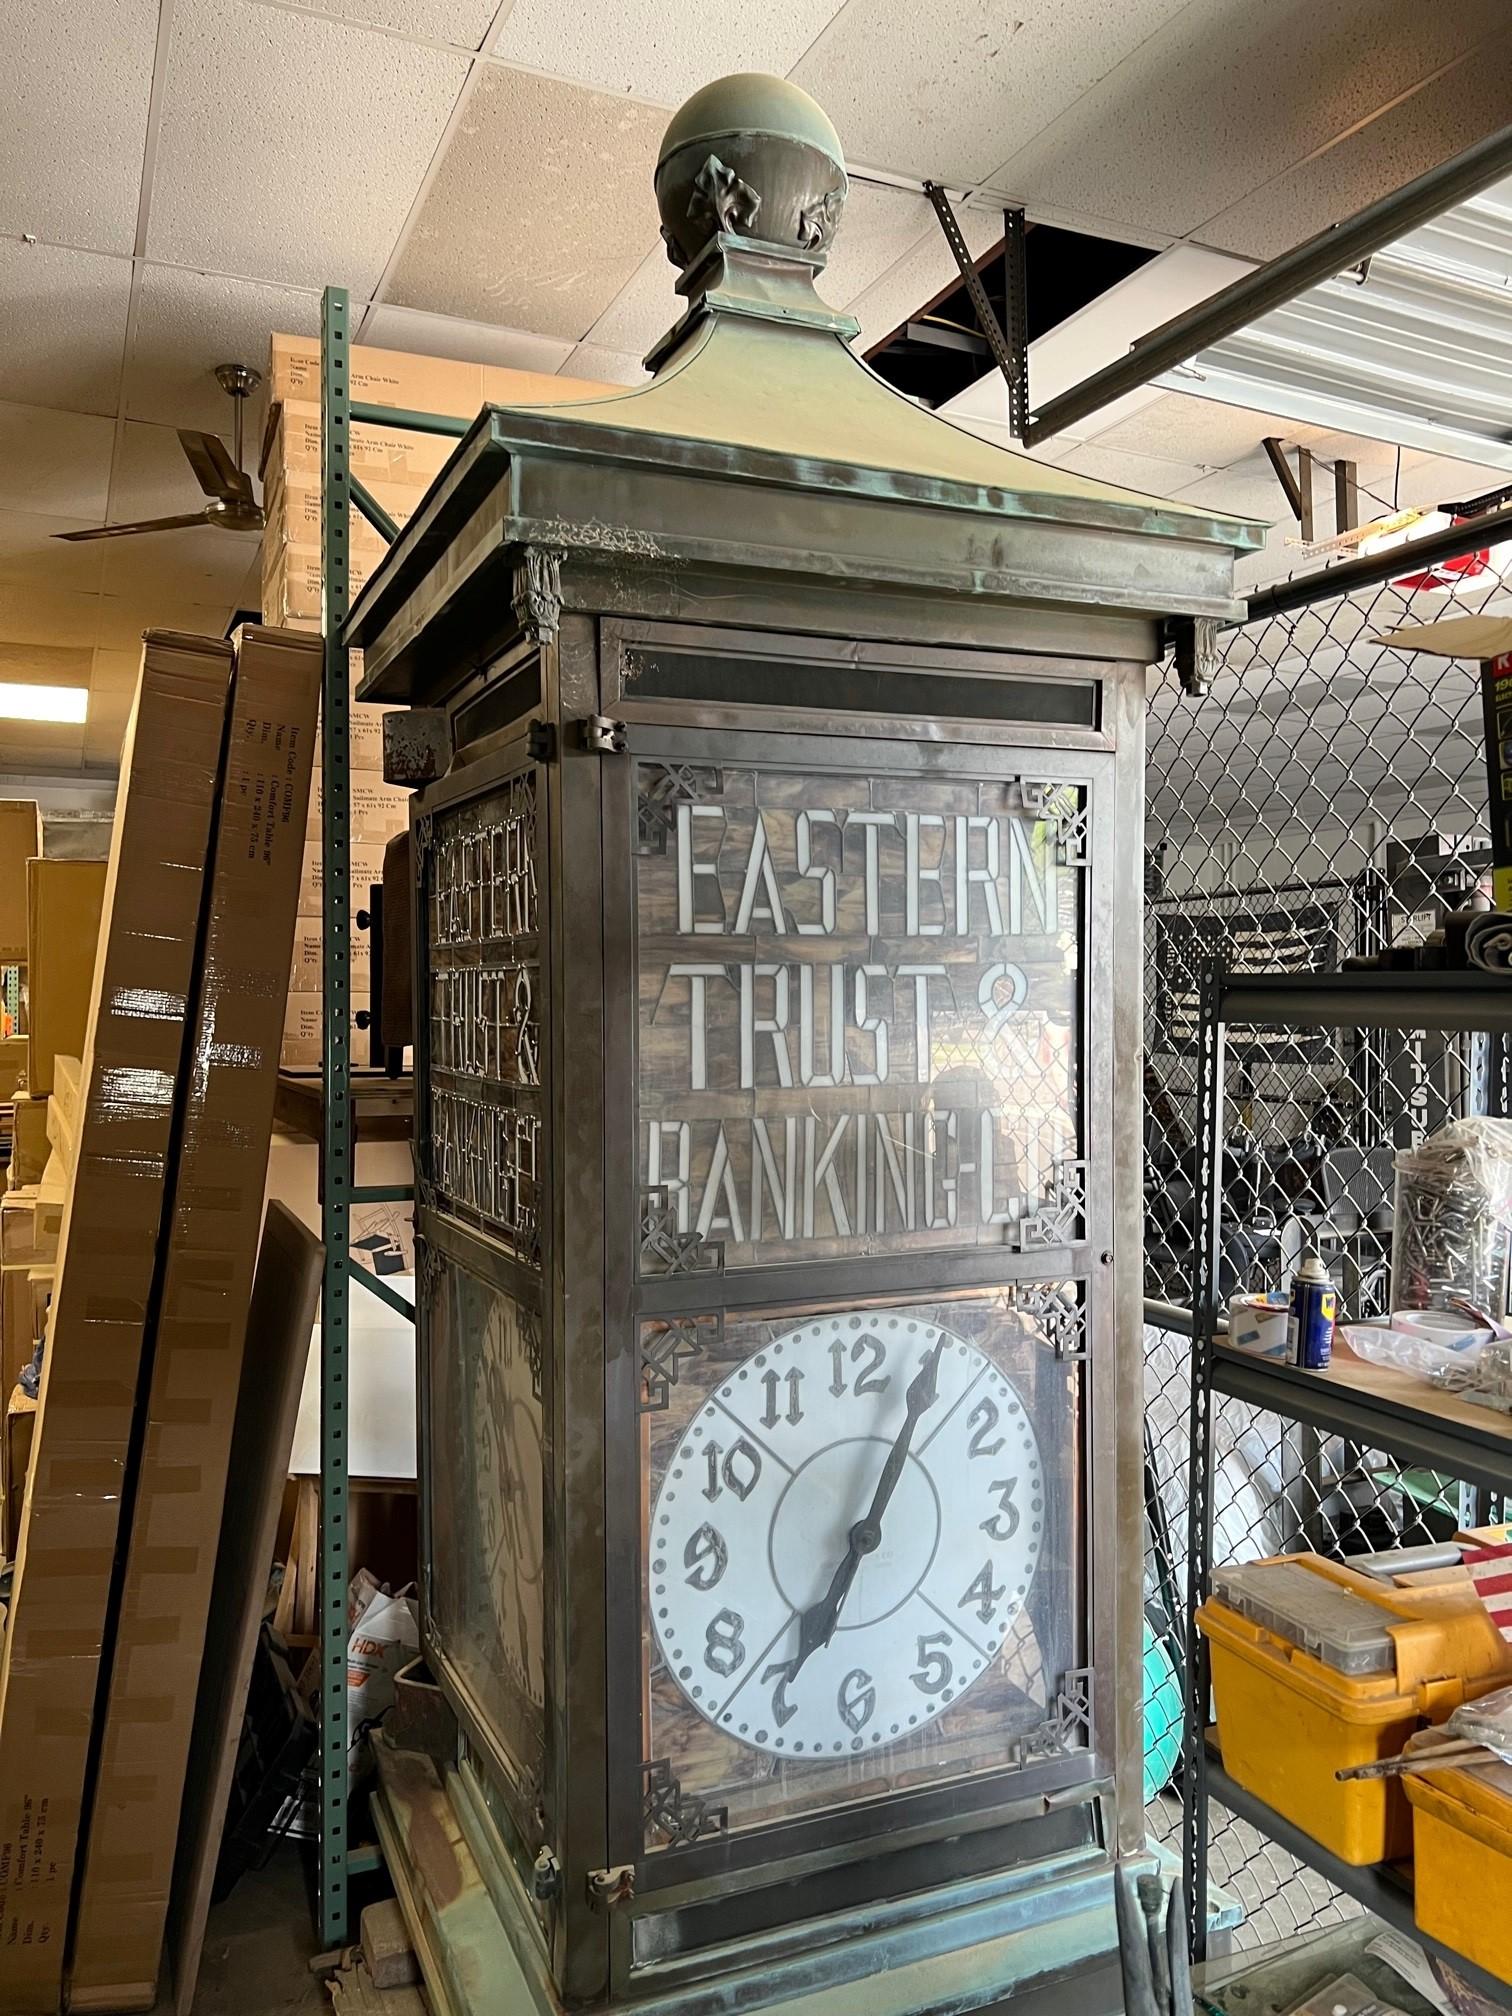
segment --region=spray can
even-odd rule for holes
[[[1337,1310],[1336,1290],[1318,1256],[1309,1252],[1293,1275],[1290,1292],[1288,1327],[1288,1356],[1293,1364],[1308,1369],[1319,1369],[1329,1365]]]

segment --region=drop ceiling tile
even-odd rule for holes
[[[795,81],[812,93],[831,115],[850,159],[958,186],[973,187],[1012,151],[1038,132],[1182,9],[1187,0],[961,0],[939,0],[926,7],[913,0],[852,0],[792,72]]]
[[[1479,465],[1441,457],[1419,458],[1412,463],[1404,453],[1400,489],[1401,504],[1419,507],[1445,502],[1464,502],[1508,482],[1507,472],[1484,468]]]
[[[1206,508],[1217,514],[1257,520],[1279,527],[1282,535],[1300,536],[1298,525],[1275,476],[1265,459],[1247,458],[1227,468],[1199,477],[1179,492],[1180,503]],[[1315,479],[1316,526],[1320,537],[1332,531],[1332,485]]]
[[[498,8],[500,0],[290,0],[291,5],[355,26],[367,26],[392,31],[415,39],[443,41],[468,50],[477,50]]]
[[[49,685],[90,686],[94,655],[92,647],[78,647],[0,642],[0,680]]]
[[[726,73],[752,70],[786,74],[841,8],[845,0],[725,0],[715,9],[702,0],[621,0],[611,8],[565,7],[557,0],[515,0],[495,50],[504,59],[612,93],[633,95],[673,107],[694,91]]]
[[[457,359],[519,370],[552,373],[560,368],[572,347],[571,341],[397,307],[387,303],[374,303],[359,338],[363,344],[425,356]]]
[[[1324,150],[1506,21],[1503,0],[1472,0],[1452,8],[1425,8],[1416,0],[1268,0],[1264,7],[1235,5],[1233,0],[1192,0],[1047,125],[1036,119],[988,177],[989,186],[1033,207],[1039,201],[1098,216],[1129,229],[1210,238],[1203,225],[1312,154]],[[1328,220],[1318,213],[1297,236],[1307,235]]]
[[[321,16],[252,4],[252,0],[177,0],[167,68],[147,251],[155,259],[316,288],[336,281],[365,296],[375,286],[408,215],[466,76],[469,61],[461,55],[346,26]]]
[[[53,590],[87,594],[98,591],[103,569],[102,542],[69,543],[55,536],[66,531],[87,529],[87,521],[0,510],[0,580],[25,590]]]
[[[108,504],[108,523],[123,523],[179,514],[201,508],[206,500],[186,458],[175,428],[128,420],[113,465]]]
[[[251,557],[257,553],[257,534],[230,532],[209,526],[130,536],[102,543],[106,558],[100,586],[106,596],[140,593],[229,612],[233,608]],[[226,617],[221,615],[214,634],[219,634]]]
[[[932,208],[922,195],[853,177],[826,267],[817,279],[817,290],[828,304],[845,309],[938,227]]]
[[[670,262],[665,248],[658,240],[653,251],[649,251],[624,286],[587,334],[591,344],[641,356],[680,318],[688,304],[675,290],[677,272]]]
[[[133,419],[231,434],[232,404],[213,378],[214,367],[221,362],[241,362],[266,372],[271,332],[278,330],[298,335],[319,336],[319,294],[149,264],[143,272],[124,387],[125,410]],[[266,401],[262,389],[249,400],[247,459],[253,463]]]
[[[575,347],[564,364],[560,375],[610,385],[634,385],[649,381],[639,352],[622,352],[585,342]]]
[[[1154,456],[1218,469],[1256,453],[1265,436],[1278,436],[1292,444],[1313,442],[1324,430],[1276,420],[1275,416],[1178,393],[1166,393],[1133,415],[1092,436],[1098,448]]]
[[[118,405],[131,285],[130,260],[42,245],[30,245],[0,237],[0,400],[92,414],[114,414]]]
[[[68,725],[0,720],[0,769],[21,773],[54,772],[76,772],[82,768],[86,724]]]
[[[52,645],[92,645],[95,639],[99,614],[99,599],[96,593],[31,587],[0,579],[0,638],[14,642],[30,642]]]
[[[0,402],[0,508],[90,521],[103,518],[114,438],[114,423],[108,418]]]
[[[1059,459],[1058,466],[1099,481],[1111,483],[1148,495],[1167,498],[1197,481],[1205,473],[1200,466],[1167,458],[1114,450],[1099,444],[1084,444],[1069,446]]]
[[[15,0],[5,10],[6,114],[0,122],[0,232],[8,236],[26,232],[53,243],[127,255],[133,251],[159,8],[154,0]]]
[[[1271,258],[1467,148],[1504,125],[1512,98],[1512,44],[1503,37],[1388,109],[1320,154],[1311,155],[1202,225],[1204,241],[1262,259]]]
[[[660,229],[650,182],[665,115],[646,106],[509,68],[486,67],[452,138],[395,270],[389,292],[400,305],[577,340],[584,336],[634,271]]]
[[[101,649],[123,651],[139,656],[142,633],[149,628],[174,630],[192,635],[216,638],[223,636],[230,607],[229,601],[196,602],[183,585],[150,580],[136,583],[128,578],[121,592],[103,595],[98,599],[97,640]],[[231,538],[207,529],[206,536]]]
[[[959,284],[959,273],[947,243],[937,225],[874,282],[844,305],[862,324],[854,346],[863,354],[945,291]],[[1002,239],[1001,213],[957,206],[957,213],[962,235],[974,259],[990,251]]]

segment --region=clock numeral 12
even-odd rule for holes
[[[992,1582],[992,1565],[989,1559],[959,1600],[958,1608],[976,1604],[976,1614],[983,1624],[990,1623],[998,1604],[1006,1593],[1006,1585],[994,1586]]]
[[[930,1696],[938,1694],[952,1681],[953,1665],[944,1648],[953,1646],[954,1640],[950,1633],[943,1631],[917,1637],[918,1668],[908,1676],[921,1693]]]
[[[999,1494],[999,1510],[981,1523],[980,1529],[988,1534],[993,1540],[1001,1543],[1012,1539],[1021,1522],[1020,1509],[1011,1501],[1019,1480],[1016,1476],[1001,1480],[994,1480],[990,1487],[993,1492]]]
[[[723,1488],[728,1488],[742,1503],[748,1498],[759,1480],[763,1468],[760,1453],[750,1441],[742,1437],[725,1453],[716,1442],[710,1442],[705,1450],[708,1472],[708,1482],[703,1488],[703,1494],[711,1503],[717,1500]]]
[[[692,1571],[686,1577],[688,1585],[700,1591],[710,1590],[721,1580],[727,1566],[728,1552],[723,1538],[711,1524],[704,1523],[690,1536],[684,1551],[684,1567]]]
[[[723,1678],[729,1678],[745,1662],[746,1650],[743,1641],[744,1620],[737,1612],[723,1608],[709,1623],[706,1630],[705,1663],[707,1668]]]
[[[846,1347],[843,1339],[837,1339],[829,1347],[833,1365],[833,1376],[829,1390],[834,1397],[843,1397],[848,1390],[858,1396],[885,1391],[891,1380],[890,1373],[878,1377],[887,1355],[886,1346],[875,1335],[865,1334],[854,1340],[850,1347],[849,1355],[852,1363],[861,1366],[852,1389],[848,1385],[845,1366]]]
[[[837,1712],[853,1733],[859,1733],[871,1718],[876,1706],[876,1689],[871,1676],[863,1669],[856,1668],[847,1673],[841,1683],[837,1695]]]
[[[779,1424],[779,1390],[782,1376],[770,1369],[763,1376],[765,1391],[765,1410],[761,1418],[761,1425],[770,1430]],[[790,1425],[798,1426],[804,1417],[800,1401],[802,1370],[793,1367],[786,1374],[787,1393],[786,1420]]]

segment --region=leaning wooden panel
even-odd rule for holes
[[[270,1564],[320,1290],[323,1249],[313,1234],[276,1200],[268,1205],[253,1292],[202,1673],[194,1721],[170,1906],[169,1933],[176,2016],[190,2016]]]
[[[8,2016],[57,2010],[85,1775],[120,1515],[186,1042],[185,1011],[195,966],[232,661],[228,644],[149,632],[123,762],[85,1049],[77,1157],[63,1217],[57,1281],[0,1685],[0,2008]]]
[[[69,1967],[71,2009],[148,2009],[156,1994],[193,1716],[212,1591],[261,1217],[317,715],[322,649],[319,638],[249,626],[239,634],[222,800],[217,818],[202,966],[196,981],[191,1050],[167,1251],[152,1348],[152,1373]]]

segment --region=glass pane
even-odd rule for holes
[[[478,800],[437,816],[428,870],[427,1022],[430,1179],[444,1206],[499,1238],[524,1260],[538,1259],[538,1180],[541,1149],[538,902],[535,854],[536,792],[534,773],[524,772]]]
[[[426,1587],[430,1634],[436,1652],[509,1763],[520,1811],[529,1814],[544,1784],[545,1592],[543,1569],[544,1476],[540,1330],[532,1312],[431,1249],[428,1291],[429,1425],[425,1472],[430,1522],[430,1557]]]
[[[785,1310],[746,1318],[673,1318],[643,1325],[648,1847],[687,1837],[686,1813],[746,1828],[859,1799],[1015,1767],[1086,1745],[1086,1675],[1081,1671],[1080,1380],[1086,1309],[1083,1285],[1067,1281],[902,1305]]]
[[[643,1190],[642,1269],[654,1274],[701,1263],[716,1243],[728,1268],[802,1258],[979,1244],[1024,1252],[1084,1237],[1078,1015],[1088,795],[1080,785],[787,773],[763,769],[641,763],[638,776],[639,1152]]]

